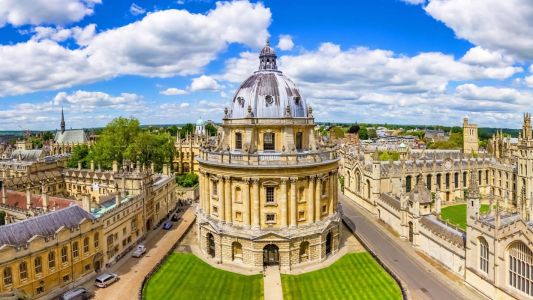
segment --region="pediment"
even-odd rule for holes
[[[253,239],[253,240],[258,241],[285,241],[289,240],[288,238],[274,232],[267,232],[254,238]]]

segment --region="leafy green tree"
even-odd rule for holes
[[[55,134],[51,131],[46,131],[42,133],[42,140],[45,141],[46,141],[54,139]]]
[[[369,138],[368,131],[366,126],[360,126],[359,133],[359,138],[362,140],[367,140]]]
[[[205,129],[209,137],[210,136],[215,136],[217,133],[217,129],[213,124],[209,123],[208,122],[205,126]]]
[[[131,152],[128,148],[134,143],[137,136],[141,130],[140,125],[138,120],[133,118],[128,119],[128,118],[119,117],[110,122],[103,130],[99,137],[98,141],[93,148],[94,159],[100,163],[104,169],[110,169],[112,165],[113,159],[120,163],[126,158],[130,159]]]
[[[168,126],[167,130],[171,136],[177,136],[178,130],[179,130],[177,126],[175,125],[173,125],[169,127]]]
[[[375,129],[371,128],[372,129],[367,129],[368,134],[368,138],[371,139],[377,138],[377,134]]]
[[[135,138],[132,144],[127,148],[125,156],[132,161],[139,162],[146,165],[154,163],[156,171],[161,171],[164,163],[170,164],[174,154],[174,148],[171,135],[167,132],[158,134],[145,131],[141,131]]]
[[[194,173],[184,173],[186,174],[182,174],[176,175],[176,183],[181,186],[184,187],[192,187],[198,184],[198,175],[197,175]]]
[[[180,132],[180,138],[185,138],[186,135],[190,133],[194,132],[195,126],[191,123],[187,123],[181,128],[179,132]]]
[[[82,167],[84,168],[88,168],[90,164],[90,154],[89,147],[86,145],[78,145],[73,148],[73,149],[70,157],[67,163],[67,167],[72,168],[76,168],[78,165],[78,161],[82,161]]]

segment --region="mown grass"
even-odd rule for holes
[[[466,218],[467,211],[466,204],[455,205],[446,207],[441,209],[441,219],[446,220],[450,223],[455,225],[465,230],[466,230],[466,226],[467,216]],[[489,205],[485,204],[482,204],[480,209],[481,213],[489,211]]]
[[[303,299],[307,300],[314,299],[362,299],[366,300],[377,299],[402,299],[401,291],[398,285],[388,273],[374,260],[370,254],[366,252],[347,254],[329,267],[319,270],[299,275],[282,275],[283,294],[284,300],[297,299]]]
[[[150,300],[191,299],[195,300],[206,299],[263,299],[263,282],[262,275],[247,276],[221,270],[213,267],[204,262],[192,254],[184,253],[172,253],[158,271],[150,278],[143,291],[143,299]]]

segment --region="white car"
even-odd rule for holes
[[[146,250],[146,248],[145,246],[141,244],[142,245],[138,245],[136,249],[133,253],[132,256],[138,258],[145,254]]]
[[[104,273],[95,278],[95,284],[97,287],[104,288],[119,280],[119,276],[117,274],[113,273]]]

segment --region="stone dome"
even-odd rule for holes
[[[259,70],[253,73],[249,78],[244,81],[236,92],[232,102],[229,117],[234,119],[250,117],[263,118],[306,117],[307,117],[307,106],[305,101],[295,84],[279,70],[277,70],[276,60],[277,56],[267,41],[267,45],[262,50],[259,57],[260,61]]]

